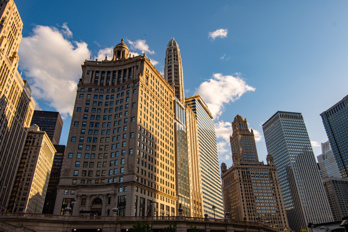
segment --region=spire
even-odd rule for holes
[[[181,56],[179,46],[177,42],[172,37],[167,46],[165,60],[164,77],[166,80],[172,87],[175,92],[175,96],[182,102],[184,102],[185,98],[184,93],[183,72]]]

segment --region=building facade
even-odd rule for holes
[[[37,125],[34,125],[29,128],[19,166],[11,195],[8,211],[15,212],[37,213],[41,214],[43,209],[53,160],[56,150],[51,141],[45,132],[40,130]]]
[[[262,125],[268,153],[273,156],[278,172],[281,190],[289,223],[291,230],[299,231],[303,228],[307,228],[308,223],[312,223],[317,224],[332,221],[333,217],[330,208],[321,179],[314,156],[311,145],[302,114],[290,112],[278,111]]]
[[[114,49],[114,55],[112,61],[86,61],[82,66],[82,76],[79,82],[68,140],[57,195],[54,214],[62,214],[66,208],[71,209],[73,215],[111,215],[115,210],[119,216],[177,215],[176,175],[174,132],[174,119],[175,115],[173,103],[174,91],[168,83],[159,73],[145,56],[130,57],[128,48],[122,40]]]
[[[22,36],[22,32],[23,24],[15,4],[13,0],[0,0],[0,13],[1,17],[0,22],[0,197],[0,212],[5,211],[7,208],[19,163],[27,133],[25,128],[30,126],[30,124],[35,106],[28,83],[22,79],[17,69],[18,65],[18,49]]]
[[[223,202],[222,198],[221,181],[219,173],[219,166],[216,139],[215,129],[212,116],[206,104],[198,94],[190,97],[186,98],[186,104],[194,113],[197,121],[198,139],[199,163],[202,188],[203,208],[203,213],[208,215],[210,217],[223,218],[224,216]]]
[[[324,188],[325,188],[330,205],[333,216],[335,221],[340,221],[343,217],[347,217],[348,215],[348,179],[344,178],[340,178],[330,177],[331,178],[327,178],[323,179]]]
[[[339,169],[342,177],[348,177],[348,148],[347,144],[348,138],[348,94],[347,96],[330,108],[322,113],[321,114],[322,120],[332,149]]]
[[[321,143],[322,153],[321,155],[317,156],[318,163],[321,177],[322,179],[330,177],[341,178],[341,175],[336,162],[333,152],[330,145],[329,141],[328,141],[324,143]]]
[[[225,210],[234,220],[253,222],[259,222],[280,230],[289,230],[289,227],[286,215],[278,177],[276,166],[271,155],[267,155],[267,166],[263,162],[259,162],[256,147],[253,130],[248,129],[247,120],[237,115],[232,124],[233,133],[230,139],[232,152],[233,166],[228,170],[224,162],[221,167],[222,171],[222,181]]]
[[[40,130],[45,131],[51,140],[54,145],[58,145],[60,140],[61,133],[63,125],[63,122],[59,112],[45,111],[34,110],[34,114],[32,120],[32,124],[37,124],[40,128]]]

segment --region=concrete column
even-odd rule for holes
[[[107,201],[107,197],[105,195],[101,195],[103,196],[100,196],[102,200],[102,209],[101,216],[106,216],[106,211]]]

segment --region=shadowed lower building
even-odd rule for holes
[[[277,167],[281,190],[283,196],[285,208],[289,222],[290,228],[296,231],[300,231],[304,228],[307,228],[308,223],[318,224],[332,221],[333,219],[329,204],[321,179],[317,164],[312,149],[310,140],[306,128],[303,117],[301,113],[278,111],[262,125],[268,153],[272,154],[275,163]]]
[[[267,166],[263,162],[259,162],[256,147],[253,130],[248,129],[247,121],[237,114],[232,124],[233,133],[230,138],[231,144],[233,162],[233,166],[228,170],[225,163],[221,165],[223,193],[226,213],[236,220],[252,222],[259,222],[280,230],[289,230],[289,227],[285,211],[282,195],[280,189],[279,180],[277,174],[277,169],[271,155],[267,155]]]

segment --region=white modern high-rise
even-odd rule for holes
[[[211,217],[222,218],[224,214],[222,195],[221,183],[219,169],[218,155],[217,150],[215,129],[214,127],[213,118],[206,104],[198,94],[190,97],[186,98],[186,104],[195,112],[197,121],[199,154],[201,171],[201,177],[203,201],[203,208],[204,214],[207,214]]]
[[[290,227],[296,231],[301,231],[302,228],[307,228],[308,223],[316,224],[333,221],[333,217],[330,208],[329,204],[321,179],[304,121],[303,117],[301,113],[278,111],[262,125],[268,152],[273,158],[278,170],[278,174],[285,207]]]
[[[325,178],[332,177],[341,178],[341,175],[336,162],[333,152],[330,145],[329,141],[326,142],[321,144],[322,150],[322,154],[318,156],[317,157],[320,170],[321,177],[324,179]]]

